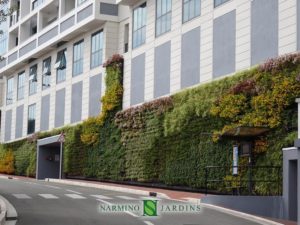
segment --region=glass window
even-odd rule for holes
[[[48,58],[43,61],[42,79],[42,88],[43,90],[49,88],[51,83],[51,57]]]
[[[162,34],[171,30],[171,19],[172,13],[171,15],[172,9],[172,0],[157,0],[156,5],[156,36],[158,36]]]
[[[76,76],[82,73],[83,71],[83,40],[81,40],[81,41],[74,44],[73,49],[73,76]]]
[[[225,3],[226,2],[230,1],[228,0],[214,0],[214,7],[216,7]]]
[[[32,3],[32,10],[33,10],[43,3],[45,1],[43,0],[34,0]]]
[[[183,0],[183,22],[186,22],[196,17],[200,16],[200,1],[202,0]]]
[[[25,71],[24,71],[18,74],[18,84],[17,95],[17,99],[19,100],[24,98],[24,94],[25,82]]]
[[[135,48],[145,43],[146,37],[146,20],[147,14],[146,7],[146,3],[144,3],[138,7],[134,9],[133,14],[133,48]]]
[[[13,78],[9,78],[7,81],[6,99],[6,104],[9,105],[13,103],[13,99],[14,85],[14,78],[12,77]]]
[[[37,91],[37,65],[33,65],[35,66],[30,67],[29,74],[29,95],[35,94]]]
[[[36,104],[33,104],[28,107],[28,123],[27,134],[31,134],[35,132],[35,126],[36,114],[35,110],[36,112]]]
[[[67,64],[66,57],[67,52],[65,48],[64,50],[62,50],[57,53],[57,57],[55,65],[56,72],[57,78],[57,83],[59,83],[63,81],[65,81],[66,77],[66,68]]]
[[[92,35],[91,40],[91,68],[95,68],[95,67],[100,65],[102,64],[103,46],[103,32],[101,31],[98,32]]]
[[[88,0],[77,0],[77,4],[78,6],[85,2],[86,1]]]

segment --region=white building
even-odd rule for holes
[[[6,59],[0,63],[0,73],[5,83],[2,111],[1,141],[8,142],[24,137],[33,132],[49,130],[69,124],[76,123],[99,113],[100,106],[99,99],[104,90],[103,81],[104,71],[101,65],[104,60],[116,52],[122,54],[125,60],[124,75],[124,109],[156,98],[174,93],[186,88],[246,69],[272,57],[300,50],[300,0],[115,0],[78,1],[72,0],[20,0],[11,0],[10,5],[19,5],[19,10],[10,18],[8,33],[8,52],[4,55]],[[47,60],[51,56],[51,64]]]

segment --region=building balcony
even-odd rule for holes
[[[21,30],[20,34],[22,41],[17,46],[10,49],[7,54],[4,55],[4,60],[0,61],[0,76],[7,75],[13,73],[32,60],[41,56],[50,50],[55,48],[62,43],[66,42],[87,31],[103,25],[107,21],[118,22],[118,5],[112,4],[107,0],[96,0],[94,1],[88,0],[77,6],[72,9],[72,0],[66,1],[64,2],[69,2],[68,7],[65,5],[63,10],[61,10],[61,16],[50,22],[52,23],[41,23],[46,13],[42,12],[48,12],[51,8],[47,11],[48,1],[41,5],[38,21],[39,26],[37,33],[30,35],[25,35],[25,39],[22,29],[30,27],[32,23],[25,24],[25,22],[21,22]],[[53,3],[55,0],[51,0]],[[27,16],[26,21],[28,21]]]

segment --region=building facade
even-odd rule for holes
[[[105,89],[104,82],[105,72],[101,64],[115,52],[124,55],[124,94],[123,105],[124,109],[203,83],[224,77],[258,64],[269,58],[300,50],[300,0],[122,0],[76,0],[24,0],[20,1],[12,0],[9,6],[16,5],[19,9],[9,18],[8,25],[7,52],[0,64],[0,73],[3,83],[2,93],[1,142],[8,142],[25,137],[37,131],[45,131],[71,124],[77,123],[91,116],[97,115],[101,109],[100,99]]]

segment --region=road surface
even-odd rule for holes
[[[41,181],[17,179],[0,179],[0,194],[8,200],[15,208],[18,214],[18,218],[17,225],[257,225],[257,223],[240,218],[211,209],[201,207],[200,212],[172,213],[162,214],[158,216],[150,217],[135,214],[131,212],[111,213],[104,213],[99,211],[100,205],[125,204],[129,204],[142,203],[142,199],[151,199],[143,196],[112,191],[52,183]],[[159,199],[159,204],[163,205],[172,204],[188,204],[182,202],[173,200]]]

